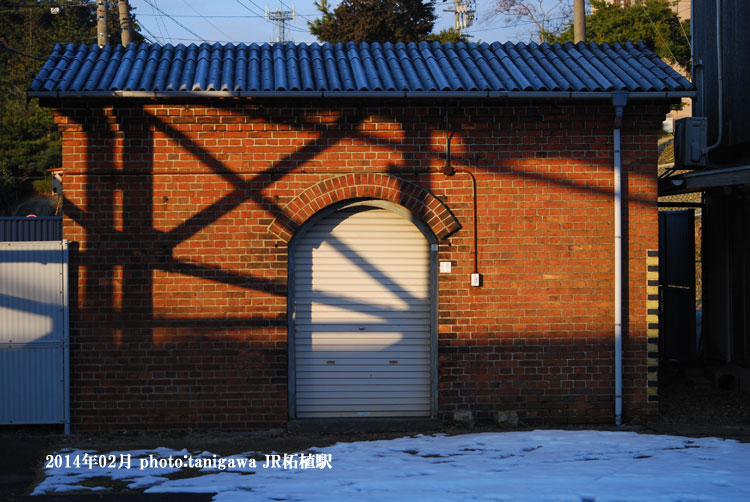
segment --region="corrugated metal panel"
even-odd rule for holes
[[[750,280],[750,261],[747,256],[750,245],[750,202],[743,186],[727,191],[721,187],[706,192],[702,226],[703,312],[701,333],[707,360],[750,366]]]
[[[685,363],[694,363],[698,355],[699,341],[696,337],[696,295],[695,216],[694,209],[678,211],[667,211],[659,212],[659,286],[661,293],[661,310],[659,314],[659,348],[661,357]]]
[[[35,241],[58,241],[62,240],[62,217],[38,217],[34,218],[20,217],[0,217],[0,242]]]
[[[750,86],[747,82],[747,63],[750,59],[750,30],[747,25],[750,18],[750,2],[745,1],[733,2],[722,2],[720,26],[722,73],[722,89],[719,93],[716,14],[716,7],[720,3],[715,0],[693,0],[692,35],[694,53],[694,80],[698,85],[698,98],[694,102],[693,116],[708,117],[708,144],[714,144],[719,138],[719,118],[723,123],[721,147],[729,151],[722,151],[724,162],[736,160],[740,158],[747,162],[750,140]],[[719,98],[723,103],[723,113],[719,114]],[[736,147],[734,152],[726,147]]]
[[[67,376],[68,339],[67,330],[67,241],[55,242],[0,242],[0,375],[0,424],[68,423]]]
[[[297,418],[377,416],[429,416],[431,409],[431,294],[430,247],[422,233],[409,221],[390,211],[369,207],[353,207],[336,212],[321,220],[305,234],[295,248],[294,260],[295,360],[295,393]]]
[[[62,344],[48,346],[39,344],[17,344],[12,347],[6,346],[0,350],[0,397],[2,404],[0,408],[0,424],[28,424],[61,423],[64,419],[64,395],[62,391],[63,375]]]
[[[471,92],[484,91],[507,92],[604,92],[622,90],[631,92],[686,91],[692,88],[690,83],[662,61],[642,44],[603,44],[469,43],[350,43],[343,44],[233,44],[169,45],[131,44],[127,47],[108,45],[101,49],[96,45],[56,45],[51,55],[30,86],[30,92],[81,93],[95,93],[117,91],[149,91],[164,94],[187,92],[223,93],[230,92],[262,93],[369,92]]]

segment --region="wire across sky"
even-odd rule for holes
[[[149,41],[160,43],[186,44],[204,42],[259,43],[273,41],[276,35],[274,22],[267,19],[266,10],[295,11],[294,20],[287,23],[286,28],[287,37],[295,42],[315,42],[315,37],[309,33],[308,23],[321,16],[312,0],[271,0],[267,3],[262,0],[214,0],[210,2],[193,2],[189,0],[129,0],[143,33]],[[477,0],[477,15],[474,25],[464,32],[472,36],[472,41],[531,41],[532,23],[511,26],[501,15],[490,19],[490,10],[494,0]],[[453,26],[453,13],[444,10],[453,6],[452,0],[444,1],[437,0],[435,12],[438,16],[435,31]],[[338,4],[338,0],[329,1],[331,10]]]

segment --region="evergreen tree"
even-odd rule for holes
[[[682,23],[672,9],[670,0],[636,0],[631,4],[626,6],[607,3],[602,0],[591,0],[592,14],[586,17],[586,42],[613,42],[642,41],[661,58],[672,63],[676,63],[687,71],[690,67],[690,44],[688,38],[690,34],[690,23],[688,19]],[[564,42],[573,41],[574,29],[572,23],[558,37],[552,37],[552,41]]]
[[[426,37],[426,40],[431,42],[436,41],[440,43],[445,43],[449,42],[456,43],[461,42],[468,43],[469,39],[453,28],[444,29],[437,33],[433,33]]]
[[[0,1],[0,211],[6,210],[11,200],[10,194],[30,179],[43,177],[47,169],[59,167],[61,160],[61,140],[49,110],[39,106],[37,100],[26,100],[26,91],[56,43],[96,43],[96,3],[88,0]],[[120,35],[118,13],[114,2],[110,2],[108,21],[111,43],[119,43]],[[133,41],[139,42],[143,40],[134,21]]]
[[[434,11],[434,0],[354,0],[344,0],[331,12],[326,0],[321,0],[316,6],[323,16],[309,24],[311,33],[324,42],[406,42],[427,40],[432,30],[436,17]]]

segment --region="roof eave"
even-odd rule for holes
[[[707,168],[701,171],[681,174],[665,178],[659,179],[659,196],[680,195],[680,194],[698,192],[716,188],[750,184],[750,165],[725,168]]]
[[[566,91],[262,91],[254,92],[232,91],[74,91],[28,91],[27,98],[54,99],[149,99],[155,100],[194,99],[206,100],[217,99],[297,98],[309,99],[314,98],[356,99],[367,98],[415,99],[478,99],[602,99],[610,99],[613,95],[613,91],[576,92]],[[696,90],[685,91],[636,91],[628,92],[628,100],[676,100],[696,97]]]

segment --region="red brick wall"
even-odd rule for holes
[[[448,103],[453,167],[460,171],[450,178],[440,171],[445,161],[445,103],[441,101],[267,100],[158,104],[122,100],[116,106],[98,101],[51,103],[63,137],[65,204],[64,236],[75,244],[70,259],[77,282],[71,286],[72,418],[76,429],[196,427],[234,428],[278,426],[287,420],[287,241],[304,221],[322,207],[352,197],[377,197],[400,203],[415,211],[441,239],[439,260],[453,262],[453,273],[439,275],[439,412],[444,419],[457,410],[472,410],[479,419],[489,419],[494,410],[516,411],[525,423],[611,422],[614,414],[612,128],[614,111],[608,102],[461,101]],[[646,252],[657,247],[656,135],[666,109],[661,105],[631,103],[626,109],[623,133],[623,160],[626,172],[627,297],[625,359],[625,420],[655,413],[658,404],[647,397]],[[477,178],[479,265],[484,287],[472,289],[474,227],[471,179],[466,170]]]

